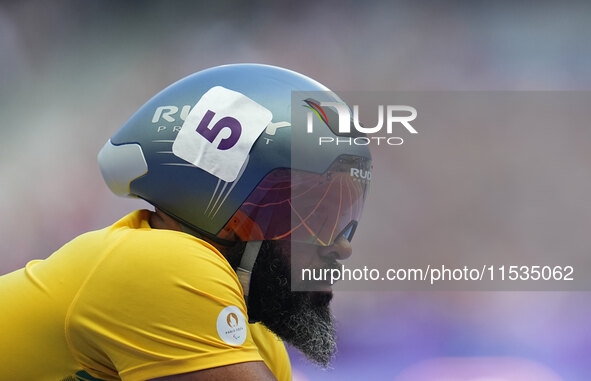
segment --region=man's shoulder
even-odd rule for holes
[[[231,270],[231,268],[221,253],[208,243],[191,235],[182,232],[164,229],[155,229],[149,226],[149,218],[152,212],[145,210],[137,210],[127,215],[105,229],[84,234],[76,239],[97,247],[104,253],[115,258],[128,258],[134,261],[148,263],[159,263],[163,261],[186,262],[202,261],[206,265],[217,265]]]
[[[74,257],[68,254],[69,260],[91,263],[97,261],[118,261],[130,263],[136,265],[159,265],[164,262],[173,263],[181,269],[182,265],[187,266],[199,265],[200,268],[217,267],[231,274],[233,270],[223,255],[210,244],[189,234],[177,231],[162,229],[153,229],[140,221],[129,222],[131,216],[141,214],[145,211],[137,211],[127,216],[114,224],[103,229],[84,233],[63,246],[58,252],[74,253]]]
[[[222,254],[206,242],[188,234],[176,231],[160,229],[131,229],[118,236],[110,245],[108,254],[112,261],[120,261],[122,265],[133,265],[138,268],[155,267],[159,274],[163,270],[172,271],[177,274],[189,272],[193,275],[204,275],[213,272],[222,277],[236,278],[235,272]]]
[[[177,231],[161,229],[152,229],[146,221],[147,215],[144,211],[137,211],[106,228],[81,235],[62,248],[50,261],[61,264],[73,271],[79,270],[87,281],[82,281],[88,290],[123,287],[127,289],[144,289],[147,278],[150,286],[170,289],[180,282],[186,283],[210,293],[220,292],[221,285],[228,291],[241,295],[242,290],[235,272],[223,255],[210,244],[191,235]]]
[[[235,340],[234,336],[225,332],[235,324],[230,315],[243,322],[248,321],[242,290],[235,273],[226,260],[206,243],[190,235],[174,231],[157,229],[130,228],[116,232],[105,240],[105,253],[82,290],[71,311],[68,324],[70,341],[77,352],[86,356],[85,365],[96,370],[97,364],[110,364],[125,378],[146,379],[167,375],[171,371],[182,373],[248,361],[259,361],[261,357],[250,339],[240,345],[238,350],[226,341]]]
[[[88,304],[116,304],[117,311],[131,310],[130,314],[150,316],[148,312],[156,306],[163,310],[177,310],[196,303],[217,305],[221,299],[229,305],[238,305],[245,309],[241,286],[235,272],[225,258],[209,244],[191,235],[171,230],[144,228],[113,229],[92,239],[102,241],[103,248],[94,268],[89,271],[80,297]]]

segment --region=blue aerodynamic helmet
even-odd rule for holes
[[[288,240],[330,245],[340,236],[351,239],[362,211],[370,180],[371,156],[368,147],[348,144],[318,145],[319,137],[344,139],[332,123],[335,117],[312,96],[298,98],[299,91],[315,93],[342,102],[323,85],[301,74],[273,66],[253,64],[237,64],[216,67],[195,73],[169,86],[143,105],[107,142],[98,155],[100,168],[107,185],[117,195],[141,198],[163,211],[184,225],[215,241],[226,243],[233,241]],[[314,130],[310,133],[305,123],[309,112],[314,114]],[[296,129],[299,133],[297,143],[291,138]],[[291,120],[296,111],[304,116]]]

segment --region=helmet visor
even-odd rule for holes
[[[329,247],[340,235],[351,241],[362,212],[365,199],[371,179],[371,160],[363,157],[342,155],[324,173],[320,174],[292,169],[276,169],[269,173],[257,186],[219,234],[220,238],[227,238],[230,232],[235,232],[241,240],[290,240],[294,242],[305,242]]]

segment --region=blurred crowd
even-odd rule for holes
[[[538,2],[535,7],[523,2],[390,2],[368,1],[270,2],[56,1],[0,1],[0,186],[1,209],[0,274],[13,271],[32,259],[43,258],[80,233],[107,226],[129,211],[149,206],[141,201],[120,199],[108,192],[96,164],[96,154],[109,137],[151,96],[176,80],[201,69],[226,63],[255,62],[287,67],[315,78],[335,90],[390,91],[586,91],[591,85],[590,4]],[[490,130],[426,131],[423,146],[419,136],[395,153],[378,151],[375,161],[374,201],[370,198],[353,247],[356,254],[384,250],[384,256],[463,251],[505,256],[542,251],[589,253],[585,235],[591,226],[591,180],[586,125],[564,131],[543,131],[536,136],[512,134],[509,139]],[[591,299],[587,292],[370,292],[341,290],[335,293],[335,314],[339,323],[340,351],[331,370],[321,371],[307,364],[292,350],[295,380],[357,380],[362,379],[433,380],[436,374],[462,381],[479,379],[556,381],[591,379],[591,330],[587,323]],[[451,171],[454,159],[459,163],[474,162]]]

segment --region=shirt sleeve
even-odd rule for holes
[[[250,331],[245,303],[239,282],[232,268],[219,253],[202,241],[183,233],[161,230],[137,230],[125,233],[103,253],[103,257],[88,277],[73,302],[66,323],[66,331],[72,351],[80,363],[89,373],[106,379],[143,380],[249,361],[262,361]]]

